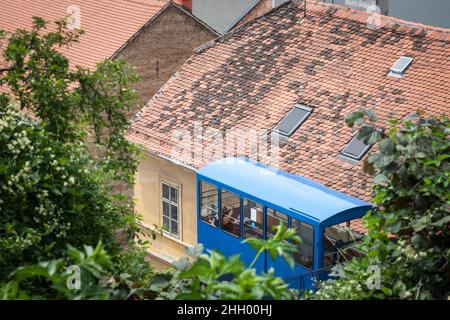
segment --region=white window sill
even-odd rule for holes
[[[138,224],[145,228],[149,230],[157,233],[157,235],[162,236],[167,239],[177,243],[185,247],[186,248],[193,248],[194,246],[182,241],[179,239],[172,236],[166,232],[164,230],[161,235],[161,233],[160,230],[159,230],[153,226],[150,226],[146,224],[143,222],[139,222]]]

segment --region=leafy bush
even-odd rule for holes
[[[372,125],[367,125],[360,136],[368,142],[377,144],[379,151],[371,155],[365,164],[365,170],[374,175],[374,208],[364,219],[368,234],[365,240],[365,247],[368,253],[364,259],[356,259],[335,268],[334,272],[340,278],[323,284],[314,298],[337,299],[447,299],[450,295],[450,217],[449,196],[450,166],[449,139],[450,127],[448,118],[444,116],[438,119],[432,118],[424,118],[419,114],[405,118],[401,123],[397,121],[390,121],[391,129],[386,133],[379,131]],[[368,110],[362,110],[347,117],[349,124],[362,124],[367,117],[372,122],[376,121],[375,113]],[[368,271],[369,266],[380,266],[380,288],[366,285],[373,282],[375,274]]]
[[[80,251],[72,246],[68,246],[66,258],[62,259],[56,259],[22,267],[17,268],[12,274],[8,282],[0,285],[0,299],[125,299],[131,293],[125,283],[125,279],[119,279],[119,281],[109,276],[107,270],[111,268],[112,264],[111,258],[104,249],[101,241],[95,248],[88,246],[84,246],[84,252]],[[68,283],[75,274],[69,267],[71,266],[77,266],[80,271],[78,280],[74,278],[75,281],[80,280],[80,287],[69,288]]]
[[[132,299],[148,299],[147,292],[150,286],[155,273],[150,264],[146,259],[147,255],[145,248],[137,245],[131,245],[126,249],[119,253],[115,265],[115,270],[112,271],[116,278],[123,278],[127,280],[133,292]]]
[[[60,143],[47,131],[42,123],[32,123],[13,107],[3,105],[0,109],[0,236],[0,276],[5,277],[18,265],[27,264],[61,256],[65,253],[67,242],[80,248],[83,244],[94,245],[102,238],[106,248],[113,253],[119,250],[115,237],[117,231],[133,222],[132,210],[118,201],[120,197],[112,195],[107,186],[103,172],[94,167],[85,146],[81,143]]]
[[[283,257],[293,267],[291,253],[298,250],[293,244],[283,241],[290,238],[297,242],[301,240],[295,234],[295,229],[286,229],[284,225],[279,225],[275,237],[265,240],[252,238],[245,241],[251,245],[257,252],[254,261],[247,268],[237,255],[227,258],[219,252],[214,250],[204,253],[201,245],[189,250],[188,254],[195,259],[192,264],[188,258],[183,258],[175,264],[177,269],[175,272],[160,273],[153,278],[150,288],[158,299],[226,300],[249,300],[272,299],[294,299],[294,293],[282,279],[274,275],[274,270],[270,269],[268,273],[258,274],[253,267],[262,253],[267,251],[274,260],[278,256]]]
[[[43,261],[65,261],[70,258],[71,250],[67,251],[67,244],[81,249],[84,245],[94,247],[101,239],[104,248],[112,258],[112,264],[103,266],[111,273],[132,273],[142,267],[141,273],[150,273],[148,264],[133,267],[131,262],[140,263],[142,259],[131,259],[127,265],[122,262],[122,249],[117,237],[119,231],[127,235],[125,242],[132,241],[137,228],[135,215],[127,197],[113,192],[110,186],[112,181],[132,182],[136,167],[136,149],[123,137],[128,125],[125,114],[130,108],[138,105],[137,93],[131,87],[138,78],[130,67],[122,61],[103,61],[92,71],[78,67],[70,68],[68,59],[59,53],[59,47],[68,46],[77,41],[82,32],[67,30],[63,21],[56,22],[56,31],[50,32],[46,30],[47,23],[39,18],[33,18],[32,31],[18,30],[12,33],[0,32],[0,40],[7,43],[2,53],[7,66],[0,70],[0,85],[8,86],[9,92],[0,94],[0,281],[5,281],[18,266],[28,267]],[[30,295],[34,292],[33,282],[21,280],[21,288],[29,284]],[[52,289],[48,293],[38,292],[40,296],[51,297]],[[138,255],[139,248],[131,246],[133,254]],[[91,144],[85,144],[90,139],[89,134],[95,137]]]

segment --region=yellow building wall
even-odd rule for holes
[[[135,179],[134,193],[135,201],[135,210],[143,216],[143,226],[151,230],[155,224],[160,230],[162,227],[162,211],[161,182],[164,181],[172,185],[178,186],[180,191],[179,197],[180,233],[179,239],[172,238],[170,235],[158,233],[156,239],[145,238],[151,242],[149,253],[160,260],[164,260],[169,263],[186,256],[186,248],[197,244],[196,192],[196,176],[193,170],[186,168],[154,155],[147,154],[141,159]]]

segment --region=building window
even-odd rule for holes
[[[301,238],[302,242],[299,244],[297,244],[299,251],[294,252],[293,256],[296,263],[306,268],[311,269],[313,268],[313,245],[314,241],[313,234],[314,236],[313,227],[310,225],[292,218],[291,227],[296,229],[296,234]]]
[[[161,182],[162,190],[162,205],[163,227],[163,231],[176,238],[179,238],[180,233],[179,230],[179,223],[180,219],[179,208],[179,187],[171,185],[165,182]]]
[[[213,185],[202,181],[200,185],[201,201],[200,219],[206,223],[216,227],[218,226],[218,189]]]
[[[240,237],[240,197],[233,193],[222,189],[221,194],[221,217],[222,221],[221,226],[223,230],[235,236]]]
[[[276,233],[276,227],[281,224],[283,224],[287,229],[288,225],[288,219],[287,215],[284,214],[270,208],[267,208],[266,225],[266,238],[273,237]]]
[[[252,237],[255,238],[263,238],[263,206],[257,203],[250,200],[244,199],[243,204],[243,237],[244,239]]]

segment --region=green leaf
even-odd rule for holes
[[[190,260],[188,258],[184,257],[180,259],[176,261],[175,261],[172,263],[174,267],[178,270],[182,271],[187,269],[191,264]]]
[[[187,254],[192,257],[196,257],[195,258],[199,256],[203,253],[204,249],[204,248],[203,244],[197,244],[196,246],[190,247],[187,248],[186,251]]]
[[[376,113],[374,109],[362,109],[362,111],[364,114],[370,121],[375,122],[377,121],[377,118]]]
[[[349,127],[353,127],[355,124],[360,123],[358,124],[362,123],[362,121],[364,117],[364,113],[361,111],[357,111],[348,115],[345,120]]]
[[[55,274],[57,266],[57,261],[55,260],[51,260],[47,268],[49,276],[53,276]]]
[[[383,174],[381,174],[377,175],[373,180],[373,183],[376,184],[383,184],[388,182],[389,181],[387,177]]]
[[[165,274],[156,274],[153,278],[150,283],[150,290],[156,291],[166,288],[170,285],[170,281],[172,277],[171,275]]]
[[[435,222],[430,225],[438,227],[443,227],[450,223],[450,215],[446,216],[436,222]]]

